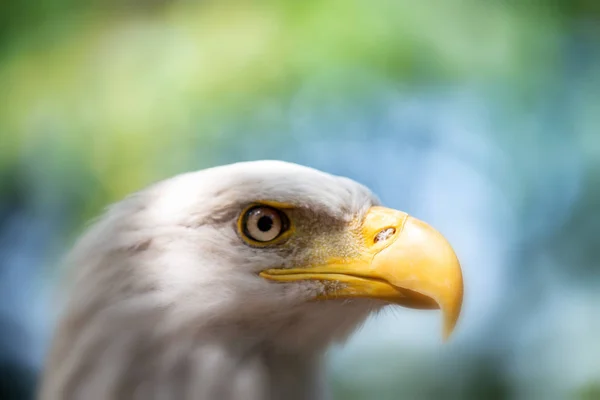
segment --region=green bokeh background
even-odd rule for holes
[[[469,238],[478,231],[498,246],[497,270],[505,279],[497,289],[503,295],[488,314],[478,310],[464,317],[482,321],[446,347],[432,341],[425,349],[400,342],[383,349],[361,345],[369,341],[369,329],[347,347],[333,350],[329,372],[336,399],[457,398],[600,398],[600,326],[600,249],[600,2],[594,1],[384,0],[236,1],[128,1],[14,0],[0,3],[0,289],[4,288],[0,337],[4,398],[29,398],[33,393],[54,313],[48,302],[50,290],[61,269],[60,258],[88,221],[107,205],[152,182],[186,171],[247,159],[280,158],[347,175],[368,184],[394,207],[424,212],[418,199],[400,201],[403,192],[386,192],[386,181],[400,187],[405,180],[418,191],[421,171],[429,165],[406,160],[436,160],[427,150],[451,141],[449,155],[470,165],[471,179],[450,171],[446,183],[465,194],[481,180],[487,182],[479,204],[487,216],[475,218],[479,230],[456,228],[464,219],[447,226],[466,253],[487,254],[487,249]],[[483,264],[465,267],[475,283],[487,276],[485,256],[472,256]],[[429,211],[445,208],[445,188],[428,192]],[[386,323],[374,321],[371,329],[387,329]],[[391,146],[399,151],[396,155],[380,156]],[[452,124],[465,124],[464,134]]]

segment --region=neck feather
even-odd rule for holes
[[[134,324],[130,322],[98,319],[85,326],[73,318],[67,318],[60,327],[46,371],[41,396],[42,400],[75,399],[235,399],[289,399],[294,400],[319,399],[323,388],[320,380],[323,376],[320,364],[322,356],[319,351],[311,352],[283,351],[279,345],[251,333],[235,335],[221,331],[184,331],[163,335],[157,335],[153,318],[140,318],[139,314]]]

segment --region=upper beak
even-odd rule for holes
[[[289,269],[272,269],[261,272],[261,276],[268,279],[279,281],[314,280],[335,281],[341,285],[331,285],[320,298],[350,298],[361,297],[381,299],[407,307],[425,309],[440,308],[443,314],[443,337],[448,337],[453,330],[459,317],[463,296],[463,284],[460,264],[451,246],[441,234],[427,224],[402,212],[382,207],[372,207],[367,214],[361,228],[361,252],[357,256],[332,259],[322,265]]]

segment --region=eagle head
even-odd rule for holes
[[[212,376],[210,365],[220,371],[219,363],[228,358],[233,368],[252,354],[268,359],[292,355],[283,365],[303,365],[304,360],[322,352],[332,341],[345,338],[372,312],[390,304],[423,309],[442,309],[444,335],[451,333],[460,313],[463,290],[461,271],[455,252],[438,231],[403,212],[382,207],[371,191],[356,182],[298,165],[274,161],[261,161],[234,164],[176,176],[130,196],[111,207],[81,238],[68,258],[75,272],[63,319],[59,324],[47,367],[43,392],[47,398],[67,398],[78,393],[117,393],[127,398],[145,387],[190,387]],[[278,363],[262,362],[262,372]]]

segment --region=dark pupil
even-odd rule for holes
[[[263,232],[267,232],[271,229],[273,224],[273,219],[272,221],[271,217],[265,216],[261,216],[263,217],[260,217],[257,223],[257,226],[259,230]]]

